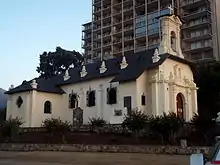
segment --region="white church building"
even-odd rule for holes
[[[68,69],[65,73],[49,79],[36,78],[29,81],[25,81],[19,86],[10,88],[5,94],[8,94],[7,111],[7,118],[11,118],[20,117],[24,123],[23,127],[40,127],[44,119],[52,117],[61,118],[61,120],[73,122],[76,120],[75,112],[79,106],[82,111],[82,122],[87,125],[90,118],[99,117],[112,124],[118,124],[123,122],[124,115],[130,114],[135,108],[149,115],[161,115],[164,113],[174,112],[179,116],[189,121],[197,111],[197,88],[193,78],[193,69],[194,65],[190,62],[185,60],[181,50],[180,41],[180,30],[181,22],[177,16],[173,15],[160,18],[162,33],[162,39],[158,48],[130,54],[99,62],[83,65],[82,66]]]

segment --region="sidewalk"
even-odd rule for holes
[[[110,165],[164,165],[189,165],[189,157],[181,155],[157,155],[137,154],[132,154],[110,153],[83,153],[85,152],[78,153],[70,152],[72,153],[66,152],[0,152],[0,165],[56,165]]]

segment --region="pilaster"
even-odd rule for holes
[[[165,72],[161,71],[160,72],[159,78],[160,76],[159,85],[158,83],[159,88],[158,93],[159,91],[159,97],[158,95],[159,99],[159,115],[161,115],[165,112],[166,113],[169,111],[167,105],[167,99],[168,99],[166,95],[167,94],[166,87],[166,81],[164,77],[164,73]]]
[[[185,111],[184,114],[185,112],[185,117],[186,121],[189,121],[192,115],[192,100],[190,99],[191,97],[191,89],[190,88],[186,88],[185,101],[184,99],[185,105],[184,104],[185,108],[184,106]]]
[[[96,101],[97,105],[97,116],[103,118],[103,113],[104,107],[103,102],[104,104],[103,90],[103,85],[101,85],[103,84],[99,85],[99,87],[97,95],[97,103]]]
[[[34,126],[34,123],[33,118],[34,112],[36,109],[35,110],[36,102],[36,92],[37,91],[33,90],[32,91],[30,94],[30,108],[29,113],[30,111],[29,115],[29,119],[28,123],[29,121],[29,126],[32,127]]]
[[[28,93],[25,99],[26,99],[26,108],[25,109],[26,111],[24,117],[25,115],[25,120],[24,118],[25,122],[24,125],[25,127],[29,127],[31,124],[29,120],[30,115],[31,111],[30,109],[31,105],[30,107],[31,103],[31,100],[30,102],[31,96],[31,92],[28,92]]]
[[[158,71],[155,71],[153,74],[150,82],[151,82],[152,98],[152,111],[153,115],[158,115],[159,111],[159,104],[158,89],[158,85],[157,80],[158,82]]]
[[[83,106],[86,105],[85,102],[85,98],[86,98],[85,94],[85,90],[82,88],[81,88],[79,93],[79,97],[78,100],[79,98],[79,103],[78,104],[81,109],[82,109],[86,108]]]
[[[12,103],[13,105],[12,99],[12,95],[8,95],[7,102],[6,116],[6,119],[9,119],[13,112],[12,113],[13,108]]]
[[[192,107],[193,109],[192,108],[193,113],[196,113],[197,115],[198,111],[197,98],[197,90],[198,89],[194,88],[192,90],[192,97],[191,95],[193,102]]]
[[[176,105],[175,93],[174,78],[172,71],[171,73],[170,71],[169,80],[168,86],[169,90],[169,111],[174,112],[175,112],[175,105],[176,107],[175,103]]]

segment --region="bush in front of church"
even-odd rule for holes
[[[5,139],[6,137],[6,141],[11,141],[18,135],[20,128],[20,127],[23,123],[21,119],[17,117],[16,118],[12,118],[10,117],[9,119],[5,121],[0,125],[0,130],[1,134]]]
[[[177,143],[176,138],[177,140],[178,134],[183,127],[184,123],[185,122],[174,113],[165,114],[164,112],[164,114],[160,116],[156,116],[152,117],[151,118],[149,123],[151,132],[155,135],[160,137],[161,138],[161,142],[163,145],[165,141],[171,144],[173,144]]]
[[[96,117],[98,118],[90,118],[89,121],[90,131],[94,131],[98,133],[103,130],[100,130],[108,123],[102,118]]]
[[[145,129],[146,129],[149,119],[149,117],[141,111],[137,110],[133,110],[135,111],[132,111],[130,115],[125,116],[125,120],[123,121],[122,126],[123,127],[133,132],[137,137],[141,136]]]
[[[45,119],[42,123],[42,127],[46,129],[47,131],[48,132],[52,134],[52,136],[62,135],[62,140],[64,144],[66,142],[65,137],[65,133],[70,132],[71,130],[71,126],[70,122],[66,121],[65,122],[63,121],[59,118],[47,118],[49,119]]]
[[[190,132],[190,138],[194,143],[198,143],[200,144],[204,143],[208,145],[212,145],[215,144],[215,136],[219,136],[219,128],[220,128],[218,123],[216,123],[216,121],[209,117],[210,116],[199,114],[195,114],[192,119],[190,124],[192,125],[194,129]],[[199,139],[196,137],[200,137]]]

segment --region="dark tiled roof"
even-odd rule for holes
[[[134,55],[131,55],[127,56],[127,60],[128,64],[129,64],[127,68],[123,70],[120,70],[120,74],[116,75],[114,79],[110,82],[123,82],[133,80],[138,78],[144,71],[144,70],[154,68],[162,64],[164,61],[168,56],[166,55],[165,54],[160,56],[162,58],[157,63],[153,63],[152,61],[152,57],[154,52],[154,49],[152,49],[147,51],[141,52],[139,52]]]
[[[38,85],[37,84],[37,89],[35,89],[37,91],[51,93],[63,94],[64,92],[61,88],[56,86],[56,83],[55,85],[57,78],[58,80],[58,77],[54,77],[54,78],[46,80],[47,79],[37,78],[35,79]],[[6,92],[6,94],[11,94],[16,93],[29,91],[33,90],[33,89],[30,84],[31,84],[32,80],[30,81],[28,81],[24,82],[20,85]]]
[[[105,62],[107,70],[107,71],[101,74],[100,73],[99,69],[101,65],[101,63],[100,61],[95,63],[87,64],[86,67],[87,74],[85,77],[81,77],[80,75],[81,69],[82,71],[82,66],[78,67],[79,68],[74,68],[69,70],[70,79],[66,81],[63,81],[63,77],[58,84],[59,85],[64,85],[68,84],[81,82],[86,81],[93,79],[105,77],[113,76],[118,74],[120,70],[119,68],[120,68],[121,57],[119,58],[110,59]]]
[[[84,77],[79,76],[82,69],[82,66],[74,68],[69,70],[70,79],[66,81],[63,80],[63,75],[59,75],[47,80],[39,78],[36,79],[38,85],[36,90],[38,91],[52,93],[63,94],[64,92],[60,87],[60,86],[69,84],[78,83],[94,79],[113,76],[115,77],[110,82],[124,82],[134,80],[138,78],[145,70],[157,67],[163,63],[167,58],[183,63],[193,66],[193,64],[185,60],[178,57],[167,54],[160,55],[161,59],[156,63],[152,63],[152,58],[154,51],[154,49],[144,51],[133,54],[126,55],[126,59],[128,64],[127,68],[120,70],[120,64],[122,60],[122,56],[112,59],[105,61],[107,70],[106,72],[101,74],[99,71],[100,65],[101,67],[101,62],[98,62],[86,65],[86,70],[88,74]],[[10,94],[27,91],[33,90],[30,85],[31,81],[24,83],[17,87],[5,93]]]

